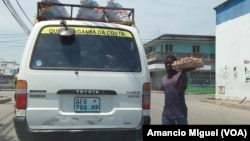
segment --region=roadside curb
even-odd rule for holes
[[[241,103],[239,101],[231,100],[223,100],[212,98],[204,98],[206,99],[201,99],[198,101],[212,104],[214,104],[228,107],[233,108],[241,109],[250,111],[250,101],[248,101]],[[164,94],[164,92],[162,91],[151,91],[151,93],[158,94]],[[192,95],[192,93],[191,93],[187,93],[185,94]],[[194,95],[196,95],[195,93]]]
[[[0,89],[0,91],[15,91],[15,89]]]
[[[158,94],[164,94],[164,92],[162,91],[152,91],[151,89],[151,93]]]
[[[238,101],[227,100],[223,100],[207,99],[202,99],[199,101],[208,103],[213,104],[220,105],[233,108],[248,110],[250,111],[250,102],[242,103],[236,102]]]

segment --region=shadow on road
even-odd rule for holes
[[[6,136],[4,135],[0,135],[0,141],[18,141],[13,137]]]

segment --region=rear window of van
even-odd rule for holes
[[[75,29],[76,33],[74,38],[74,42],[70,44],[63,43],[62,38],[58,34],[58,29],[63,27],[46,27],[41,30],[40,34],[37,39],[32,53],[32,57],[30,63],[30,68],[33,69],[60,70],[81,70],[92,71],[90,70],[99,71],[113,71],[136,72],[141,72],[141,64],[137,46],[133,36],[129,31],[118,29],[97,28],[89,27],[69,27]]]

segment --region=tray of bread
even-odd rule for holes
[[[202,59],[201,58],[191,57],[183,57],[185,58],[181,58],[178,60],[173,62],[172,64],[172,68],[179,71],[185,69],[200,68],[202,68],[204,65],[204,63]]]

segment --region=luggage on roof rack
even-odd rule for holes
[[[134,9],[132,8],[123,8],[105,7],[87,6],[83,5],[69,4],[54,3],[48,2],[38,2],[37,5],[37,14],[36,18],[37,22],[49,20],[76,20],[91,21],[95,21],[111,23],[115,23],[127,25],[131,25],[130,26],[134,24]],[[60,15],[56,14],[56,8],[59,9],[63,9],[67,10],[70,14]],[[114,18],[114,12],[115,12],[123,16],[128,16],[125,18]],[[98,14],[102,16],[96,18],[94,14]],[[86,15],[84,16],[79,16],[79,15],[80,10],[82,15]],[[108,15],[111,14],[113,15]]]

